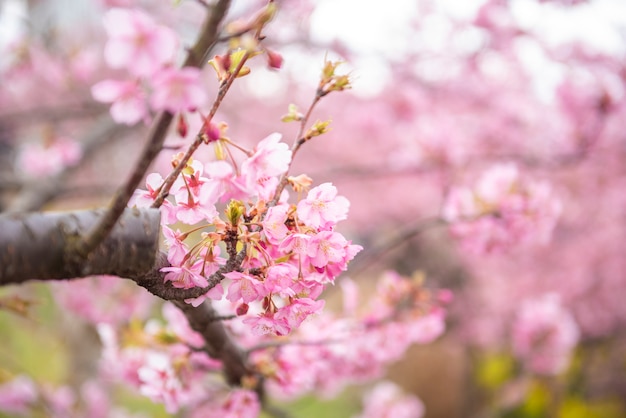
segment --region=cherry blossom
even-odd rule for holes
[[[253,301],[259,300],[267,294],[265,289],[263,283],[254,277],[243,273],[235,272],[227,273],[224,276],[232,281],[228,289],[227,300],[234,301],[241,299],[245,303],[249,303]]]
[[[46,144],[36,143],[29,143],[24,145],[20,151],[17,160],[17,167],[26,177],[39,178],[56,174],[79,161],[82,155],[82,150],[79,144],[75,141],[71,139],[59,137]]]
[[[324,183],[310,190],[306,198],[299,202],[297,207],[300,220],[306,225],[315,228],[327,229],[333,226],[338,222],[347,218],[347,214],[349,206],[348,200],[342,196],[337,196],[337,189],[330,183]]]
[[[154,89],[151,98],[151,105],[154,110],[166,110],[172,113],[175,113],[195,110],[203,106],[207,100],[207,95],[201,82],[199,69],[187,67],[182,69],[165,68],[152,76],[152,85]]]
[[[146,121],[148,116],[148,112],[145,93],[141,86],[135,81],[126,81],[104,80],[93,85],[91,91],[94,98],[101,102],[112,103],[110,111],[113,120],[119,123],[123,123],[129,125],[133,125],[141,121]]]
[[[425,408],[422,402],[417,397],[403,393],[402,389],[392,382],[385,381],[379,383],[364,396],[364,408],[362,413],[356,418],[419,418],[424,416]]]
[[[31,405],[36,402],[38,397],[36,385],[29,377],[22,375],[11,380],[4,382],[0,385],[0,410],[13,414],[26,415]]]
[[[180,266],[164,267],[160,270],[166,273],[164,280],[166,282],[172,282],[173,287],[180,288],[205,287],[209,284],[206,278],[199,274],[202,267],[202,262],[197,262],[191,266]]]
[[[150,16],[137,9],[130,9],[112,8],[104,15],[104,26],[109,37],[104,51],[107,64],[113,68],[127,68],[131,74],[138,76],[149,76],[158,70],[163,65],[172,62],[178,45],[178,37],[172,30],[164,26],[156,24]]]
[[[558,294],[545,294],[535,299],[524,301],[520,307],[513,325],[512,336],[513,351],[531,371],[540,374],[558,374],[564,371],[568,365],[572,352],[580,337],[580,331],[572,315],[561,305]]]
[[[496,165],[483,173],[473,189],[457,188],[451,191],[443,211],[444,218],[451,223],[451,233],[462,240],[465,246],[472,251],[477,252],[501,251],[516,244],[524,242],[545,243],[550,239],[551,233],[561,212],[561,203],[553,194],[548,184],[523,178],[514,164]]]
[[[149,353],[146,359],[145,365],[138,369],[138,374],[141,384],[140,388],[141,393],[156,401],[164,403],[166,410],[170,413],[174,413],[178,411],[183,393],[182,383],[177,378],[169,357],[163,354]]]

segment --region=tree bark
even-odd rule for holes
[[[158,250],[160,227],[160,211],[153,209],[126,209],[122,217],[113,229],[111,235],[106,239],[86,258],[77,257],[69,249],[74,248],[73,244],[101,218],[104,210],[19,214],[0,214],[0,286],[32,280],[62,280],[104,274],[125,277],[142,277],[154,267]]]

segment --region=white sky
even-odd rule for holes
[[[351,64],[356,76],[355,91],[365,95],[376,94],[382,87],[380,80],[389,79],[393,71],[382,57],[392,58],[412,49],[416,45],[437,51],[444,47],[451,26],[447,18],[435,15],[420,21],[425,35],[416,37],[409,29],[411,21],[420,17],[419,0],[388,0],[382,3],[378,0],[318,0],[316,9],[312,17],[312,38],[328,44],[337,38],[356,49],[363,56]],[[533,0],[510,0],[514,14],[521,26],[538,33],[548,42],[554,44],[574,40],[581,40],[605,52],[611,53],[624,52],[626,41],[626,0],[593,0],[588,4],[565,8],[558,5],[539,4]],[[25,13],[24,0],[2,0],[0,4],[0,50],[19,36]],[[454,19],[470,20],[485,0],[432,0],[432,5]],[[519,46],[522,55],[530,68],[555,73],[555,68],[543,68],[547,62],[537,46],[529,42],[521,42]],[[469,30],[455,46],[458,50],[478,48],[481,43],[480,30]],[[267,79],[264,84],[271,84],[272,75],[258,75]],[[8,63],[0,61],[0,69]],[[307,64],[305,71],[312,67]]]

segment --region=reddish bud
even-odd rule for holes
[[[283,56],[278,53],[269,49],[266,49],[267,56],[268,60],[268,64],[270,68],[276,69],[280,69],[282,67],[283,61]]]
[[[241,303],[236,309],[236,315],[239,316],[245,315],[248,311],[249,309],[249,305],[245,303]]]
[[[219,140],[221,136],[221,130],[219,125],[211,121],[206,125],[205,126],[205,132],[208,138],[207,142],[213,142]]]
[[[178,116],[176,129],[179,136],[183,138],[186,138],[188,131],[188,125],[184,116],[181,112]]]

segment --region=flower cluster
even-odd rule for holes
[[[164,304],[163,309],[163,316],[165,323],[155,320],[150,320],[143,326],[131,323],[124,333],[107,324],[99,324],[98,329],[103,345],[103,353],[101,361],[101,372],[106,378],[124,383],[156,402],[162,403],[170,414],[185,408],[195,411],[193,416],[257,416],[260,406],[256,393],[246,389],[232,390],[220,378],[218,373],[221,369],[221,363],[208,357],[201,349],[203,345],[202,337],[190,329],[183,313],[171,304]],[[202,415],[202,411],[212,410],[211,414]],[[248,414],[236,415],[238,410],[244,411]]]
[[[514,354],[523,361],[528,369],[534,373],[552,375],[560,373],[567,367],[573,350],[578,343],[580,331],[578,326],[570,312],[562,306],[559,295],[555,293],[548,293],[537,298],[524,301],[520,307],[512,330],[513,348]]]
[[[55,387],[48,385],[41,385],[25,375],[19,375],[8,381],[0,383],[0,410],[8,416],[21,417],[46,416],[52,418],[78,418],[88,416],[94,418],[146,418],[142,413],[131,413],[126,410],[113,405],[106,387],[100,382],[93,380],[89,380],[82,384],[78,391],[68,386]]]
[[[387,365],[400,359],[412,344],[427,344],[439,337],[445,329],[445,313],[442,306],[448,299],[448,291],[441,291],[435,294],[424,288],[421,279],[409,279],[389,271],[379,279],[375,295],[368,303],[360,303],[356,286],[350,279],[344,278],[341,282],[344,293],[344,311],[342,315],[336,315],[325,311],[303,324],[293,336],[293,341],[254,352],[253,360],[257,367],[267,378],[276,396],[291,398],[301,396],[310,392],[320,392],[330,395],[336,394],[348,384],[380,378],[384,373]],[[362,312],[356,311],[356,306],[363,306]]]
[[[419,418],[423,416],[425,411],[424,405],[419,399],[414,396],[403,393],[402,389],[395,384],[389,381],[384,381],[377,384],[364,398],[364,411],[356,418]]]
[[[443,210],[443,216],[451,225],[451,233],[462,241],[465,247],[474,252],[483,253],[503,250],[521,242],[537,242],[544,243],[548,241],[561,211],[560,201],[554,196],[548,184],[524,179],[515,164],[499,164],[484,172],[473,188],[461,187],[452,189]]]
[[[73,140],[65,138],[56,137],[41,143],[27,143],[22,146],[17,157],[16,167],[25,177],[34,178],[42,178],[57,174],[67,167],[76,164],[82,158],[82,150],[80,144]]]
[[[207,293],[187,302],[197,305],[207,298],[219,300],[224,297],[234,305],[238,314],[248,314],[245,321],[256,335],[268,334],[285,335],[298,326],[310,315],[320,311],[325,302],[316,300],[326,285],[332,283],[362,247],[353,244],[335,229],[336,224],[347,217],[349,203],[331,183],[325,183],[313,188],[297,203],[288,204],[288,193],[284,191],[272,206],[280,176],[286,173],[291,161],[291,152],[286,144],[280,141],[280,134],[272,134],[258,143],[238,169],[223,160],[202,164],[196,160],[190,160],[170,190],[173,201],[166,201],[162,206],[165,233],[171,267],[164,268],[165,280],[177,288],[190,289],[196,287],[207,288]],[[137,191],[132,202],[139,206],[148,206],[157,197],[162,179],[157,173],[147,177],[147,191]],[[202,239],[192,247],[187,244],[192,231],[198,231]],[[217,207],[226,203],[226,220],[220,219]],[[227,260],[222,254],[225,249],[231,264],[240,256],[238,265],[226,268]],[[185,233],[173,228],[175,223],[193,228]],[[291,179],[292,183],[303,180]]]
[[[108,41],[105,47],[105,61],[112,69],[125,69],[132,78],[125,80],[104,80],[92,86],[92,95],[96,100],[112,104],[110,111],[115,122],[131,125],[141,121],[147,121],[149,116],[148,97],[151,93],[149,103],[151,108],[156,111],[164,110],[174,113],[194,110],[206,103],[207,96],[200,80],[200,71],[195,68],[176,69],[172,67],[179,45],[178,35],[168,27],[157,24],[150,16],[137,9],[112,8],[104,17],[104,24],[108,37]]]

